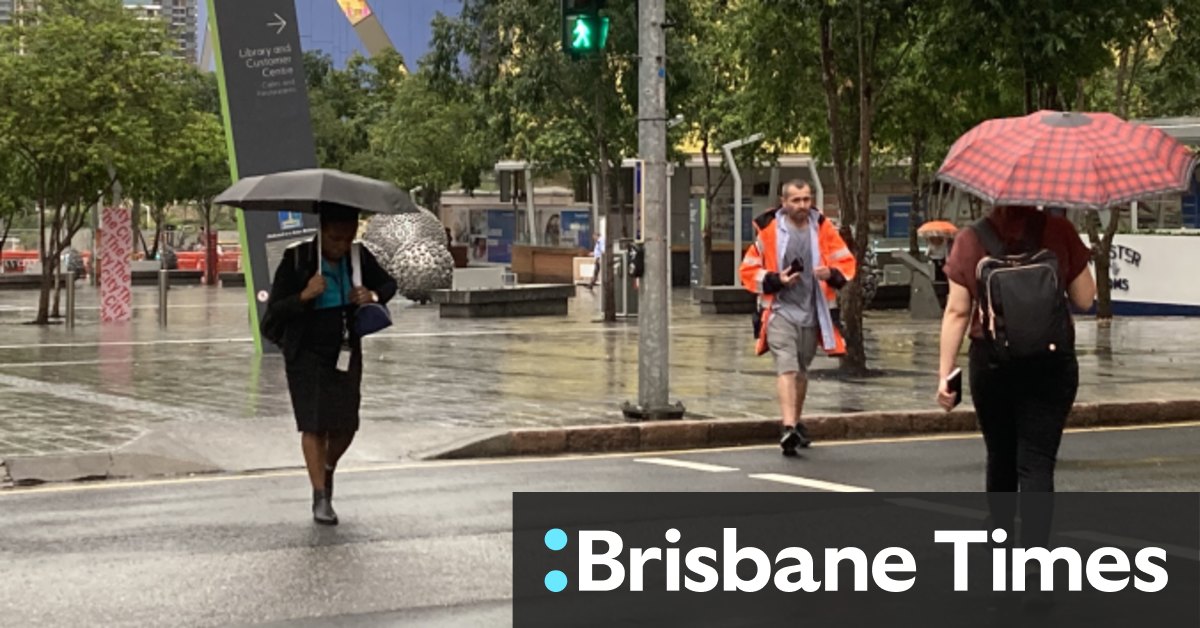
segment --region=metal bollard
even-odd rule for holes
[[[159,269],[159,325],[165,327],[167,324],[167,311],[168,299],[167,295],[169,287],[169,271],[165,269]]]
[[[75,300],[76,294],[75,277],[73,272],[68,271],[68,277],[66,289],[66,324],[68,328],[74,328],[75,324]]]

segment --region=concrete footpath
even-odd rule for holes
[[[594,294],[580,287],[566,317],[475,320],[440,320],[436,308],[402,301],[391,304],[397,326],[367,342],[362,430],[346,462],[364,464],[445,457],[655,449],[768,442],[777,436],[774,376],[769,356],[754,356],[748,315],[703,316],[687,290],[675,290],[672,301],[671,396],[688,407],[688,420],[663,425],[625,423],[619,407],[637,396],[637,320],[600,324]],[[244,288],[179,287],[172,290],[168,327],[158,327],[155,288],[135,288],[135,321],[123,326],[100,326],[94,289],[80,288],[76,328],[30,326],[37,294],[27,291],[0,292],[0,453],[10,481],[25,483],[79,479],[245,471],[298,467],[300,456],[280,357],[256,355],[248,331]],[[876,373],[867,378],[844,378],[833,359],[818,358],[806,410],[816,437],[826,439],[970,430],[975,428],[970,412],[940,413],[933,405],[939,322],[910,320],[906,312],[871,312],[868,317],[868,353]],[[1082,383],[1074,425],[1200,420],[1200,393],[1194,391],[1200,368],[1200,321],[1191,319],[1124,319],[1103,330],[1086,318],[1078,323]]]

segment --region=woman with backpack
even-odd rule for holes
[[[938,402],[947,412],[955,407],[957,395],[947,380],[955,368],[964,333],[970,336],[969,379],[971,394],[987,450],[986,485],[987,492],[1053,492],[1056,459],[1064,427],[1075,402],[1079,376],[1070,306],[1086,311],[1092,307],[1097,288],[1089,267],[1091,253],[1070,221],[1032,207],[996,207],[989,216],[960,232],[945,269],[950,286],[941,330]],[[1043,545],[1048,541],[1050,512],[1022,531],[1027,546]],[[999,516],[993,507],[994,523],[1012,533],[1013,501],[997,496],[994,501],[1008,504]]]

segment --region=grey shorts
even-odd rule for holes
[[[819,327],[799,327],[780,315],[772,315],[767,328],[767,344],[774,358],[777,374],[795,373],[806,373],[815,358],[819,333]]]

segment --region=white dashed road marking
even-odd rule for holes
[[[639,458],[634,460],[635,462],[680,468],[713,473],[718,473],[738,471],[737,468],[676,459],[664,458]]]
[[[762,480],[833,492],[874,492],[873,489],[842,484],[783,474],[754,474],[747,476],[753,479]]]

